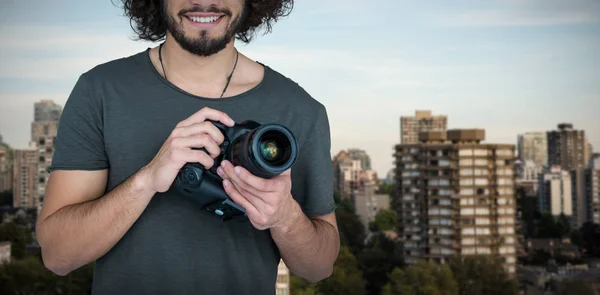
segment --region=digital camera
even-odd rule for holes
[[[276,176],[293,166],[297,158],[298,150],[295,138],[290,130],[280,124],[268,124],[262,125],[254,121],[247,120],[230,127],[220,123],[210,121],[224,134],[224,140],[220,146],[220,153],[214,160],[214,165],[209,169],[198,163],[186,163],[180,170],[173,185],[177,192],[199,204],[202,209],[220,217],[224,220],[235,218],[246,218],[246,213],[244,209],[229,198],[222,185],[222,179],[218,174],[216,170],[224,159],[236,166],[242,166],[255,176],[268,179]],[[205,148],[193,148],[205,151]]]

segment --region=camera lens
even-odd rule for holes
[[[242,166],[249,170],[254,175],[265,178],[270,178],[280,174],[292,166],[296,160],[298,148],[294,137],[290,130],[281,125],[275,124],[266,124],[258,127],[237,138],[232,143],[231,154],[232,162],[236,165]]]
[[[269,140],[263,140],[260,144],[261,150],[261,154],[264,159],[269,162],[275,162],[279,155],[280,155],[277,144],[275,141]]]

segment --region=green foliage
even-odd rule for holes
[[[333,274],[329,278],[317,283],[317,288],[318,294],[328,294],[362,295],[366,294],[365,285],[361,272],[357,267],[357,263],[355,258],[348,248],[342,246],[338,258],[335,263]]]
[[[90,294],[91,290],[93,274],[93,264],[89,264],[76,270],[65,276],[58,276],[47,269],[39,258],[33,256],[29,256],[21,260],[16,260],[0,265],[0,294]]]
[[[581,233],[581,240],[580,242],[583,248],[589,256],[590,255],[600,257],[600,225],[589,222],[585,222],[580,231]]]
[[[21,259],[25,258],[26,254],[26,249],[27,245],[33,241],[33,237],[29,230],[22,226],[13,222],[0,225],[0,241],[7,241],[11,242],[11,256],[16,259]]]
[[[13,205],[13,194],[11,190],[7,190],[7,191],[0,192],[0,207],[12,207]]]
[[[328,295],[333,294],[362,295],[366,294],[365,286],[361,272],[357,267],[357,263],[355,257],[347,247],[342,247],[334,266],[333,274],[328,278],[314,284],[310,284],[305,280],[296,276],[292,276],[290,284],[290,288],[291,294],[314,295]]]
[[[334,198],[337,206],[336,213],[336,218],[340,239],[341,246],[348,246],[353,255],[357,255],[361,251],[364,246],[364,241],[366,237],[366,230],[363,224],[355,213],[353,206],[349,200],[340,200],[339,193],[336,189],[334,192]]]
[[[525,238],[531,238],[535,237],[536,221],[541,217],[538,210],[538,198],[534,197],[527,196],[525,190],[521,187],[519,187],[516,192],[518,197],[517,198],[517,202],[519,209],[520,207],[521,218],[525,224],[524,233]]]
[[[493,256],[468,256],[461,258],[453,258],[449,264],[455,278],[458,283],[461,295],[473,295],[477,294],[496,295],[514,295],[518,294],[518,282],[508,276],[504,269],[501,259]]]
[[[420,261],[420,262],[405,269],[395,268],[390,277],[390,282],[383,287],[382,294],[387,295],[459,295],[458,284],[454,278],[450,269],[447,265],[443,265],[439,266],[431,262]]]
[[[376,194],[383,194],[392,195],[394,191],[394,186],[393,184],[389,184],[385,182],[382,182],[378,188],[378,189],[376,192]]]
[[[398,221],[398,217],[396,213],[396,212],[393,211],[388,209],[389,210],[381,210],[376,214],[374,224],[374,229],[380,231],[395,230]]]
[[[571,232],[571,225],[569,219],[563,214],[562,214],[556,218],[547,212],[542,215],[539,224],[537,238],[553,238],[558,239],[570,236]]]
[[[394,268],[399,268],[404,266],[403,261],[401,245],[389,240],[384,233],[381,232],[374,234],[365,248],[358,256],[358,261],[359,269],[363,272],[363,276],[367,287],[368,294],[380,294],[381,290],[381,287],[388,283],[390,274]]]

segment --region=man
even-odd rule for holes
[[[329,127],[326,109],[294,82],[267,66],[251,60],[234,49],[234,38],[247,42],[258,28],[270,25],[292,8],[291,1],[189,0],[146,1],[126,0],[124,7],[141,39],[158,40],[167,37],[162,45],[131,56],[99,65],[80,76],[66,104],[60,122],[45,200],[37,225],[37,234],[45,265],[58,275],[64,275],[95,260],[93,294],[274,294],[278,261],[282,258],[291,271],[313,283],[330,276],[339,248],[339,241],[334,209]],[[297,161],[291,169],[272,179],[259,178],[225,160],[218,170],[223,179],[223,188],[232,200],[246,209],[248,221],[223,221],[170,189],[179,170],[187,162],[197,162],[209,169],[214,163],[224,136],[207,120],[218,121],[228,126],[246,120],[285,125],[295,134],[299,149]],[[205,148],[206,152],[191,148]]]

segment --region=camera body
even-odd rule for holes
[[[228,160],[236,166],[242,166],[255,176],[268,179],[276,176],[293,166],[297,158],[298,150],[296,141],[291,131],[279,124],[267,124],[263,125],[251,120],[247,120],[230,127],[218,122],[211,122],[224,134],[224,140],[220,146],[220,153],[214,160],[214,164],[209,170],[198,163],[186,163],[180,170],[174,181],[173,186],[178,193],[185,197],[194,201],[204,210],[225,220],[229,220],[233,218],[246,218],[245,209],[232,201],[226,193],[222,185],[222,179],[216,171],[223,160]],[[205,151],[205,148],[193,148]]]

